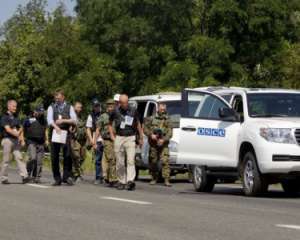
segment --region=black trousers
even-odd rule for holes
[[[51,142],[51,155],[52,169],[54,180],[59,182],[64,181],[65,181],[70,177],[72,176],[72,167],[71,148],[70,141],[66,141],[68,142],[65,144],[55,143]],[[62,148],[63,154],[63,177],[61,177],[60,168],[60,152]]]

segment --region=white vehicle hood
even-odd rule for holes
[[[255,123],[260,126],[263,126],[271,128],[300,128],[300,118],[294,118],[290,117],[290,118],[283,117],[281,118],[277,117],[275,118],[258,118],[254,120],[254,124]]]

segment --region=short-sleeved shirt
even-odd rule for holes
[[[119,107],[112,112],[109,119],[111,123],[114,123],[116,134],[120,136],[133,136],[137,134],[137,128],[139,121],[139,116],[137,111],[131,108],[129,108],[126,110]]]
[[[94,128],[93,118],[91,114],[89,114],[86,122],[86,127],[92,129]],[[97,142],[102,142],[103,140],[101,136],[100,135],[97,139]],[[100,118],[100,113],[99,116]]]
[[[2,134],[3,138],[6,138],[17,139],[16,137],[10,134],[5,130],[5,126],[8,126],[13,129],[19,130],[21,127],[21,123],[18,117],[12,114],[8,113],[7,113],[3,115],[1,119],[1,127],[3,131]]]

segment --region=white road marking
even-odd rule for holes
[[[49,186],[35,184],[25,184],[32,187],[33,187],[45,189],[52,188]]]
[[[111,197],[101,197],[101,199],[110,200],[124,202],[136,204],[143,205],[149,205],[153,204],[151,202],[139,201],[128,199],[119,198]]]
[[[276,227],[283,228],[293,229],[296,230],[300,230],[300,225],[289,225],[281,224],[277,224]]]

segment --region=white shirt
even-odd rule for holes
[[[86,122],[86,127],[91,129],[92,127],[93,129],[93,120],[91,115],[89,115]],[[103,140],[101,136],[100,135],[97,139],[97,142],[102,142]],[[95,134],[94,132],[93,134]]]

